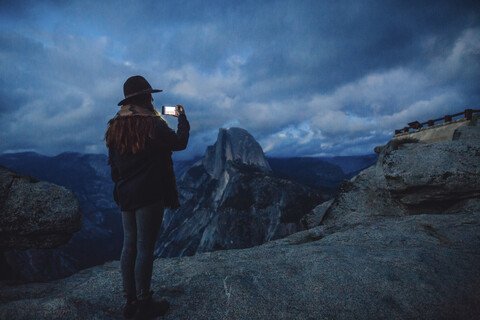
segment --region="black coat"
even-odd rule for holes
[[[127,211],[134,210],[141,207],[146,206],[163,199],[165,207],[174,209],[179,207],[178,195],[171,156],[173,151],[177,151],[185,149],[188,142],[190,125],[184,114],[183,114],[178,117],[178,124],[176,133],[163,121],[159,117],[155,132],[155,137],[152,139],[148,138],[145,149],[134,154],[128,153],[122,155],[115,149],[109,149],[109,163],[111,167],[111,175],[112,179],[115,183],[114,194],[114,199],[122,211]]]

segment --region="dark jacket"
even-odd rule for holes
[[[152,138],[146,138],[147,140],[145,149],[134,154],[126,153],[122,155],[114,148],[109,148],[109,163],[111,167],[111,175],[112,179],[115,183],[114,192],[114,198],[122,211],[130,211],[153,203],[163,198],[165,207],[174,209],[179,207],[178,195],[171,156],[173,151],[177,151],[185,149],[188,142],[190,125],[184,114],[183,114],[178,117],[178,124],[176,133],[159,117],[155,129],[155,136]]]

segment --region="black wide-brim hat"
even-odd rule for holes
[[[125,98],[117,104],[120,106],[126,104],[128,99],[138,95],[150,93],[162,92],[164,90],[153,89],[146,79],[144,77],[137,75],[138,76],[133,76],[127,79],[124,84],[123,89]]]

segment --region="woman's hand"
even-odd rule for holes
[[[184,110],[183,106],[179,105],[176,105],[177,109],[178,109],[178,113],[180,114],[176,115],[173,116],[177,117],[182,114],[185,114],[185,110]]]

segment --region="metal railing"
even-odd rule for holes
[[[409,129],[417,130],[421,129],[424,125],[431,127],[435,125],[435,122],[442,121],[446,123],[451,122],[453,118],[463,115],[466,120],[472,120],[474,114],[479,113],[480,113],[480,109],[475,110],[473,109],[467,109],[462,112],[456,114],[448,115],[438,119],[431,120],[421,123],[417,121],[412,122],[407,124],[410,126],[395,130],[395,135],[410,132]]]

